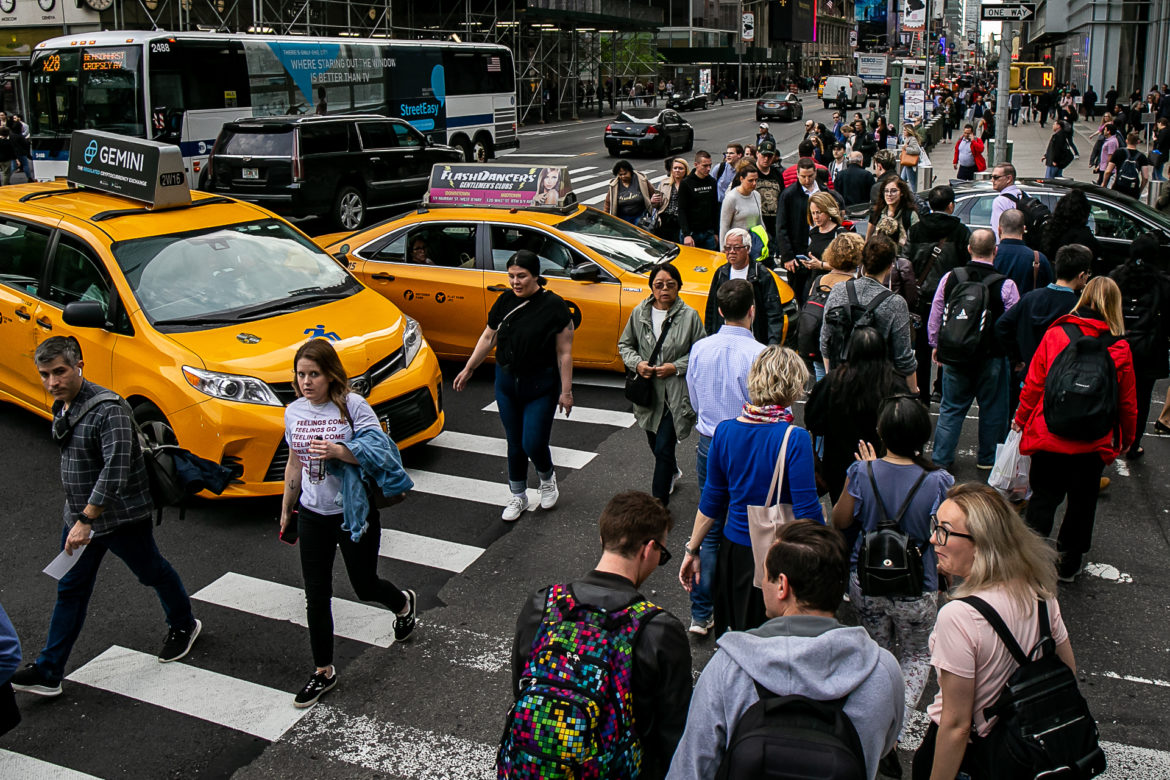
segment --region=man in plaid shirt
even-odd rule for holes
[[[103,402],[88,407],[86,402],[105,389],[85,380],[80,346],[74,338],[56,336],[39,344],[34,357],[45,389],[53,398],[53,437],[62,450],[61,475],[66,497],[61,545],[68,554],[82,556],[61,579],[46,644],[35,661],[13,675],[11,682],[13,689],[45,696],[59,696],[67,659],[83,625],[100,564],[108,550],[122,559],[142,584],[155,588],[170,628],[158,660],[164,664],[185,657],[201,630],[201,622],[194,618],[189,598],[180,578],[155,545],[151,517],[153,506],[143,459],[125,403]]]

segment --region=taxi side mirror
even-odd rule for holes
[[[104,305],[96,301],[82,301],[67,304],[63,311],[63,321],[68,325],[76,327],[101,328],[106,328],[108,324]]]
[[[596,283],[600,280],[600,268],[595,264],[591,262],[587,262],[573,267],[569,270],[569,276],[570,280]]]
[[[348,265],[348,254],[350,250],[350,246],[347,244],[343,244],[333,256],[337,260],[344,265]]]

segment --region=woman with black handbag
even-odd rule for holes
[[[929,636],[936,620],[938,583],[934,550],[930,545],[930,519],[954,483],[954,477],[921,454],[933,431],[928,409],[909,394],[891,396],[881,404],[877,419],[877,432],[887,452],[878,459],[873,442],[858,442],[858,459],[848,468],[844,489],[832,512],[833,524],[845,533],[861,525],[851,556],[850,599],[863,626],[878,645],[896,654],[896,646],[901,648],[900,664],[905,684],[905,717],[899,743],[924,691],[930,674]],[[862,552],[877,546],[873,534],[892,523],[920,553],[914,573],[915,582],[893,584],[882,589],[859,575],[869,573]],[[887,776],[901,777],[896,750],[884,757],[878,769]]]
[[[627,369],[626,396],[633,403],[636,420],[647,435],[648,443],[656,459],[651,494],[666,505],[682,472],[677,466],[675,447],[678,441],[687,438],[698,417],[691,405],[685,375],[691,346],[706,334],[699,314],[679,297],[682,281],[680,273],[672,264],[658,264],[650,271],[649,282],[652,295],[633,309],[618,343],[619,352]]]

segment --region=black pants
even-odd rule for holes
[[[1099,482],[1105,464],[1098,453],[1065,454],[1040,451],[1032,454],[1030,472],[1032,495],[1027,510],[1027,524],[1046,538],[1052,531],[1058,506],[1067,497],[1066,509],[1057,540],[1057,550],[1063,554],[1082,555],[1090,549],[1099,491]]]
[[[938,725],[932,721],[928,727],[920,746],[914,756],[912,767],[912,780],[929,780],[932,770],[938,730]],[[960,771],[966,773],[974,780],[980,780],[981,776],[976,765],[975,754],[978,748],[974,745],[969,744],[960,766]]]
[[[343,515],[321,515],[301,507],[298,512],[300,557],[306,597],[311,649],[315,665],[321,668],[331,665],[333,660],[333,621],[331,607],[334,556],[336,549],[340,547],[348,576],[358,600],[378,602],[395,613],[406,607],[406,595],[391,582],[379,578],[377,573],[380,539],[380,524],[377,509],[371,507],[367,530],[357,542],[351,541],[350,535],[341,526]]]
[[[671,483],[678,472],[675,450],[678,439],[671,412],[666,408],[660,421],[657,431],[646,431],[648,443],[655,458],[655,465],[652,483],[652,495],[665,505],[669,504]]]
[[[931,378],[933,367],[932,354],[933,350],[928,341],[927,324],[928,314],[923,317],[919,327],[914,329],[914,349],[917,362],[916,377],[919,399],[929,410],[931,400],[932,389]]]
[[[1136,374],[1136,381],[1137,422],[1135,439],[1132,448],[1136,449],[1140,444],[1147,425],[1151,406],[1151,398],[1154,386],[1157,381],[1154,377],[1142,374]]]
[[[753,585],[755,563],[751,547],[735,543],[724,537],[720,544],[715,575],[714,614],[714,629],[716,638],[729,630],[742,631],[757,628],[767,620],[762,590]]]

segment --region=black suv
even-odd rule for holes
[[[382,206],[409,206],[419,202],[428,186],[433,164],[462,161],[461,152],[449,146],[434,144],[404,120],[376,115],[342,115],[338,116],[290,116],[241,119],[224,124],[200,177],[198,189],[250,201],[288,217],[326,216],[339,230],[356,230],[365,221],[367,209]]]

